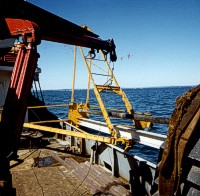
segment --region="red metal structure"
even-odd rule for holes
[[[22,37],[22,41],[15,63],[7,95],[3,109],[0,127],[1,134],[0,139],[0,186],[5,187],[6,183],[10,181],[9,162],[16,154],[24,120],[26,111],[26,107],[27,97],[30,91],[39,55],[37,52],[37,46],[40,42],[41,39],[56,42],[76,45],[91,48],[92,50],[97,49],[102,49],[106,54],[110,52],[110,57],[112,61],[116,61],[115,46],[113,40],[108,40],[106,41],[99,39],[99,36],[89,31],[40,8],[22,0],[8,0],[0,2],[0,40],[2,41],[6,39]],[[8,51],[0,46],[0,57]]]
[[[18,36],[22,36],[23,43],[20,46],[15,63],[11,78],[10,84],[3,109],[0,128],[1,132],[0,147],[0,181],[1,179],[4,187],[5,182],[10,182],[9,167],[9,162],[12,158],[16,156],[18,144],[21,134],[26,111],[26,100],[31,88],[32,83],[37,63],[38,55],[36,48],[37,44],[41,41],[36,37],[38,37],[39,29],[36,24],[26,20],[18,19],[13,19],[5,18],[5,22],[9,31],[11,37]]]

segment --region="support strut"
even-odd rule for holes
[[[11,184],[10,180],[9,163],[11,159],[16,158],[17,154],[18,146],[22,131],[23,127],[23,124],[26,112],[27,106],[26,107],[27,98],[30,92],[37,63],[38,58],[39,56],[36,49],[36,45],[40,42],[37,38],[37,34],[38,30],[37,25],[26,20],[12,19],[5,19],[7,25],[10,33],[10,37],[22,36],[23,42],[20,46],[20,48],[17,56],[12,74],[11,79],[1,117],[0,130],[1,135],[0,140],[0,185],[2,184],[2,187],[0,186],[0,196],[2,192],[2,194],[6,195],[1,191],[5,191],[5,184]],[[20,26],[20,31],[18,30]]]

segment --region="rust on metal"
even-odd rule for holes
[[[183,97],[179,97],[176,103],[176,107],[171,117],[169,125],[169,129],[167,138],[163,154],[161,163],[159,169],[159,195],[177,195],[180,191],[180,185],[183,181],[182,180],[182,176],[185,175],[184,171],[186,171],[186,166],[184,161],[188,156],[188,152],[190,152],[193,146],[191,144],[191,140],[195,140],[193,134],[198,140],[200,136],[199,132],[200,124],[200,93],[200,85],[199,85],[186,93]]]

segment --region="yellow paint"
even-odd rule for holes
[[[70,103],[69,106],[68,118],[69,122],[70,122],[74,125],[78,125],[78,119],[81,118],[88,118],[89,116],[89,115],[83,112],[79,112],[78,109],[82,109],[87,110],[89,109],[89,106],[86,104],[81,103],[81,104],[74,103]]]
[[[26,108],[31,109],[35,109],[46,108],[59,107],[66,107],[70,105],[68,104],[58,104],[54,105],[50,105],[38,106],[29,106]]]
[[[88,65],[88,63],[84,54],[82,47],[80,47],[80,51],[82,55],[86,68],[88,72],[88,80],[92,82],[94,88],[94,92],[98,102],[104,118],[107,125],[109,129],[111,136],[115,139],[120,137],[119,133],[114,127],[111,122],[111,121],[101,97],[100,93],[105,90],[109,90],[113,92],[114,93],[119,95],[123,101],[127,111],[130,114],[134,114],[134,111],[130,102],[127,97],[125,93],[120,87],[113,73],[113,71],[110,66],[105,57],[105,56],[101,50],[100,51],[101,54],[104,62],[105,62],[107,68],[112,81],[114,82],[115,86],[105,85],[97,85],[94,80],[91,69],[92,69],[91,65],[92,63],[90,58],[90,65]],[[138,129],[142,129],[149,128],[152,124],[149,122],[147,122],[132,120],[135,125],[136,128]],[[88,103],[88,99],[87,97],[86,103]],[[90,83],[89,81],[88,85]]]
[[[74,101],[74,92],[75,84],[76,70],[76,56],[77,48],[75,45],[74,50],[74,69],[73,73],[72,86],[71,102],[73,103]]]
[[[56,128],[40,125],[38,125],[30,123],[24,123],[23,127],[28,128],[34,129],[42,131],[51,132],[64,135],[76,137],[85,139],[94,140],[99,142],[103,142],[111,144],[116,145],[119,143],[124,144],[125,146],[125,150],[131,148],[132,144],[133,141],[125,138],[120,138],[114,139],[116,138],[110,138],[102,136],[93,135],[76,128],[77,131],[64,130],[62,129]],[[82,132],[79,132],[80,131]]]
[[[36,125],[29,123],[24,123],[24,127],[27,128],[35,129],[37,130],[51,132],[65,135],[77,137],[87,139],[98,141],[100,142],[111,143],[111,138],[104,137],[102,136],[98,136],[86,133],[77,132],[68,130],[65,130],[57,128],[48,127],[46,126]]]

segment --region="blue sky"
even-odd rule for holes
[[[120,86],[124,88],[167,86],[173,86],[196,85],[200,83],[200,9],[200,0],[159,0],[98,0],[29,0],[27,1],[49,11],[79,25],[85,24],[91,28],[95,34],[99,34],[101,38],[106,40],[111,38],[115,41],[118,59],[114,66],[114,72]],[[40,77],[42,89],[62,89],[71,88],[72,73],[73,67],[73,47],[68,45],[54,43],[43,41],[38,48],[40,54],[39,65],[43,70]],[[87,83],[82,82],[87,79],[87,73],[85,67],[79,64],[79,59],[77,64],[76,88],[87,88]]]

